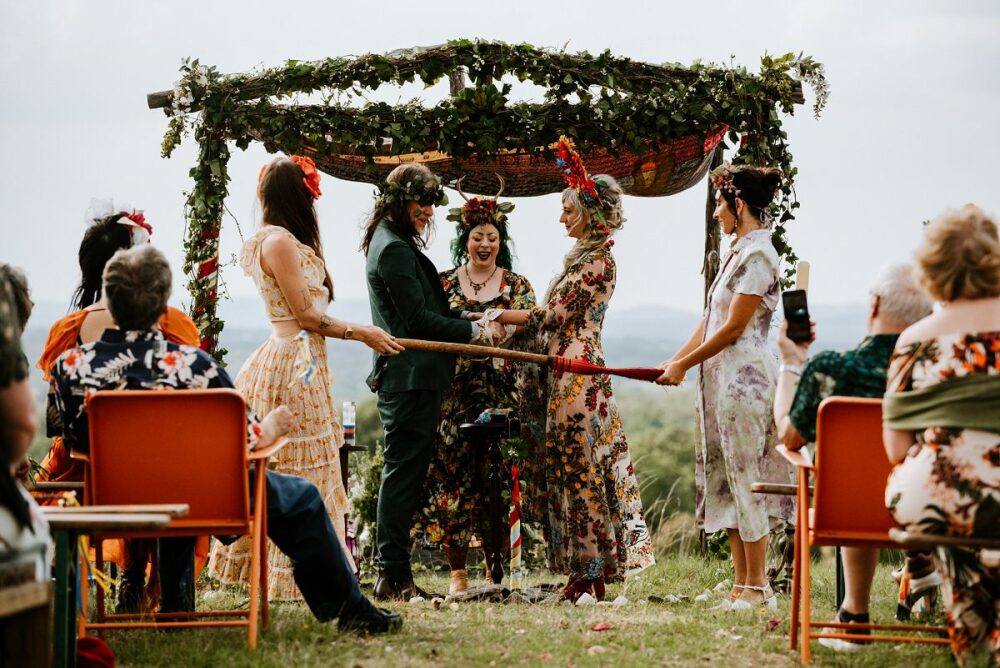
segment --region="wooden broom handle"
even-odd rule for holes
[[[485,346],[421,340],[415,339],[400,338],[395,340],[407,350],[447,353],[471,357],[497,357],[510,360],[533,363],[543,365],[549,365],[551,361],[550,356],[545,355]]]

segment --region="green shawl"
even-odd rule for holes
[[[885,428],[903,431],[920,431],[931,427],[976,429],[1000,434],[1000,375],[977,374],[969,376],[952,378],[928,387],[904,392],[890,392],[885,395],[883,405],[883,420]]]

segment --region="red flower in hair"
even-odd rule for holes
[[[132,212],[121,211],[118,215],[125,217],[135,225],[145,230],[149,234],[151,235],[153,230],[151,225],[145,221],[144,213],[141,211],[135,211],[133,208]]]
[[[298,165],[305,175],[303,182],[312,195],[313,199],[318,199],[322,194],[319,187],[320,177],[313,160],[309,157],[293,155],[289,158]]]

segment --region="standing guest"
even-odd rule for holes
[[[470,341],[490,343],[505,336],[504,327],[484,319],[472,323],[451,309],[433,263],[422,252],[431,231],[433,207],[448,203],[438,178],[422,164],[412,163],[397,166],[387,177],[364,231],[361,248],[366,257],[366,276],[373,321],[394,336],[466,343]],[[424,485],[435,442],[443,392],[452,384],[456,359],[450,354],[407,350],[394,358],[376,353],[368,384],[378,395],[377,404],[384,431],[384,464],[377,508],[377,540],[380,568],[375,588],[375,599],[407,600],[416,595],[426,595],[413,581],[410,558],[412,519],[424,497]]]
[[[69,350],[60,357],[53,369],[52,413],[56,418],[68,447],[85,453],[90,449],[85,397],[88,393],[103,390],[162,390],[179,391],[234,387],[227,373],[204,350],[168,342],[154,326],[165,309],[173,276],[164,255],[148,245],[117,253],[106,266],[103,283],[109,310],[119,329],[106,329],[98,341]],[[314,616],[322,622],[338,618],[339,628],[379,634],[400,628],[400,614],[377,608],[362,595],[345,553],[334,532],[329,513],[316,486],[301,478],[266,470],[267,536],[290,558],[296,583]],[[295,419],[286,406],[277,406],[261,420],[251,408],[246,411],[247,441],[251,449],[266,447],[288,432]],[[180,588],[171,585],[172,580],[190,578],[179,565],[191,560],[195,540],[188,538],[159,538],[161,575],[166,593]],[[249,471],[249,489],[254,490],[253,471]]]
[[[469,587],[466,563],[471,535],[482,537],[484,552],[491,553],[496,546],[488,544],[485,489],[484,458],[460,434],[459,425],[473,421],[486,408],[518,408],[521,402],[519,390],[515,387],[516,369],[512,362],[495,358],[476,359],[464,357],[458,359],[453,383],[443,396],[436,448],[428,474],[428,502],[415,521],[413,533],[432,546],[443,545],[450,567],[450,594],[462,593]],[[513,272],[507,214],[513,210],[513,203],[497,203],[497,198],[479,198],[473,197],[460,208],[452,209],[448,218],[456,223],[456,237],[451,245],[455,268],[439,274],[452,311],[480,312],[490,309],[526,309],[535,305],[535,296],[527,278]],[[510,464],[505,462],[504,470],[510,475]]]
[[[73,312],[54,323],[50,329],[45,346],[37,364],[45,380],[51,382],[51,369],[58,357],[66,351],[79,345],[97,340],[106,329],[115,328],[102,291],[102,274],[107,263],[117,251],[149,243],[153,230],[141,210],[115,208],[110,200],[93,200],[86,216],[90,223],[79,246],[78,255],[81,279],[72,299]],[[159,586],[155,575],[146,583],[147,564],[152,563],[156,542],[148,539],[105,540],[105,559],[119,564],[122,570],[117,592],[116,611],[120,613],[135,613],[149,607],[156,608]],[[83,482],[85,469],[80,461],[71,459],[60,434],[50,428],[51,445],[36,475],[36,481]],[[192,320],[178,309],[169,306],[156,325],[166,339],[175,343],[197,346],[199,342],[198,330]],[[208,539],[200,539],[196,550],[195,569],[199,572],[208,555]]]
[[[697,520],[707,534],[726,529],[734,566],[734,585],[727,599],[735,609],[746,609],[762,604],[773,608],[777,602],[765,572],[766,545],[771,523],[792,518],[794,501],[789,497],[752,494],[750,487],[756,481],[792,483],[793,470],[774,448],[776,433],[772,412],[777,364],[767,345],[768,330],[779,296],[778,259],[766,224],[768,208],[781,182],[781,173],[773,168],[734,167],[726,163],[712,172],[717,204],[714,215],[725,235],[736,235],[712,286],[704,316],[690,339],[672,358],[659,366],[665,371],[657,382],[668,385],[680,384],[688,370],[699,365],[699,409],[702,440],[696,455]]]
[[[913,268],[910,264],[888,265],[880,271],[870,292],[867,323],[868,335],[856,348],[844,352],[826,351],[809,358],[808,353],[811,341],[796,343],[787,337],[787,322],[782,324],[778,340],[782,363],[775,394],[774,415],[778,430],[778,439],[790,450],[794,451],[815,440],[818,411],[823,400],[831,396],[883,398],[890,358],[900,333],[908,327],[931,313],[932,302],[917,282]],[[877,549],[844,546],[841,550],[845,580],[845,596],[834,622],[850,624],[870,624],[869,609],[871,589],[879,554]],[[931,554],[912,551],[906,554],[911,583],[906,602],[907,608],[940,585],[940,576],[934,568]],[[857,641],[820,637],[820,643],[839,651],[851,651],[864,646],[864,636],[870,635],[870,629],[850,629],[845,632],[860,636]]]
[[[320,196],[319,175],[310,157],[278,157],[261,170],[257,189],[263,217],[261,227],[243,246],[240,262],[245,273],[253,279],[264,301],[273,334],[249,357],[234,381],[252,409],[262,415],[281,405],[288,406],[296,419],[289,436],[292,444],[280,450],[271,466],[278,472],[303,477],[319,489],[346,555],[343,519],[349,508],[340,470],[339,449],[344,439],[331,392],[332,380],[327,361],[326,337],[359,340],[382,355],[394,355],[402,348],[380,328],[339,321],[325,314],[333,296],[333,286],[324,261],[314,201]],[[225,583],[245,583],[250,580],[251,542],[246,537],[230,546],[214,544],[210,562],[210,573]],[[293,563],[272,543],[268,551],[268,587],[271,600],[296,600],[302,598],[293,578]]]
[[[1000,242],[996,220],[972,204],[940,215],[927,226],[916,259],[922,283],[941,308],[901,333],[892,359],[884,405],[885,445],[890,461],[898,464],[890,476],[886,491],[887,508],[900,525],[920,532],[1000,539],[1000,374]],[[985,554],[958,548],[938,548],[945,583],[943,589],[953,654],[960,665],[1000,664],[1000,580],[995,551],[991,560]]]
[[[526,384],[535,395],[526,397],[530,424],[544,425],[544,433],[531,437],[542,450],[534,461],[538,469],[532,476],[546,537],[548,567],[570,577],[561,595],[573,602],[585,593],[603,599],[606,581],[619,579],[654,564],[651,541],[643,516],[641,499],[625,435],[608,375],[584,376],[549,372],[544,382]],[[563,271],[550,282],[543,305],[530,310],[501,312],[497,322],[524,326],[526,335],[535,337],[540,352],[580,359],[604,367],[601,338],[604,316],[615,287],[617,270],[610,237],[624,225],[621,187],[607,174],[590,177],[568,140],[561,137],[558,158],[569,187],[563,191],[561,223],[575,243],[564,260]]]

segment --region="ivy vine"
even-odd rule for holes
[[[161,147],[165,158],[191,133],[199,144],[199,162],[190,172],[195,185],[187,195],[186,271],[204,347],[214,351],[222,324],[215,315],[218,238],[228,181],[229,141],[242,149],[259,138],[268,151],[296,151],[305,144],[322,154],[365,155],[375,181],[374,157],[387,152],[394,155],[435,150],[459,157],[487,158],[502,150],[545,154],[562,133],[572,137],[583,152],[595,148],[642,153],[678,138],[707,133],[725,124],[735,150],[732,162],[779,167],[786,177],[772,211],[774,245],[786,263],[785,281],[792,275],[797,257],[785,238],[786,226],[799,206],[793,187],[797,173],[780,116],[793,113],[805,82],[814,92],[813,114],[819,116],[830,94],[822,65],[804,55],[763,56],[758,74],[741,67],[705,63],[653,65],[618,57],[607,51],[596,55],[539,49],[530,45],[462,39],[434,47],[307,62],[291,60],[279,67],[226,77],[194,60],[185,61],[166,112],[171,119]],[[364,95],[384,85],[422,81],[428,88],[460,68],[468,73],[472,85],[431,107],[417,100],[394,105],[370,101]],[[511,79],[535,83],[546,91],[539,102],[511,102]],[[293,96],[320,93],[321,103],[297,104]]]

